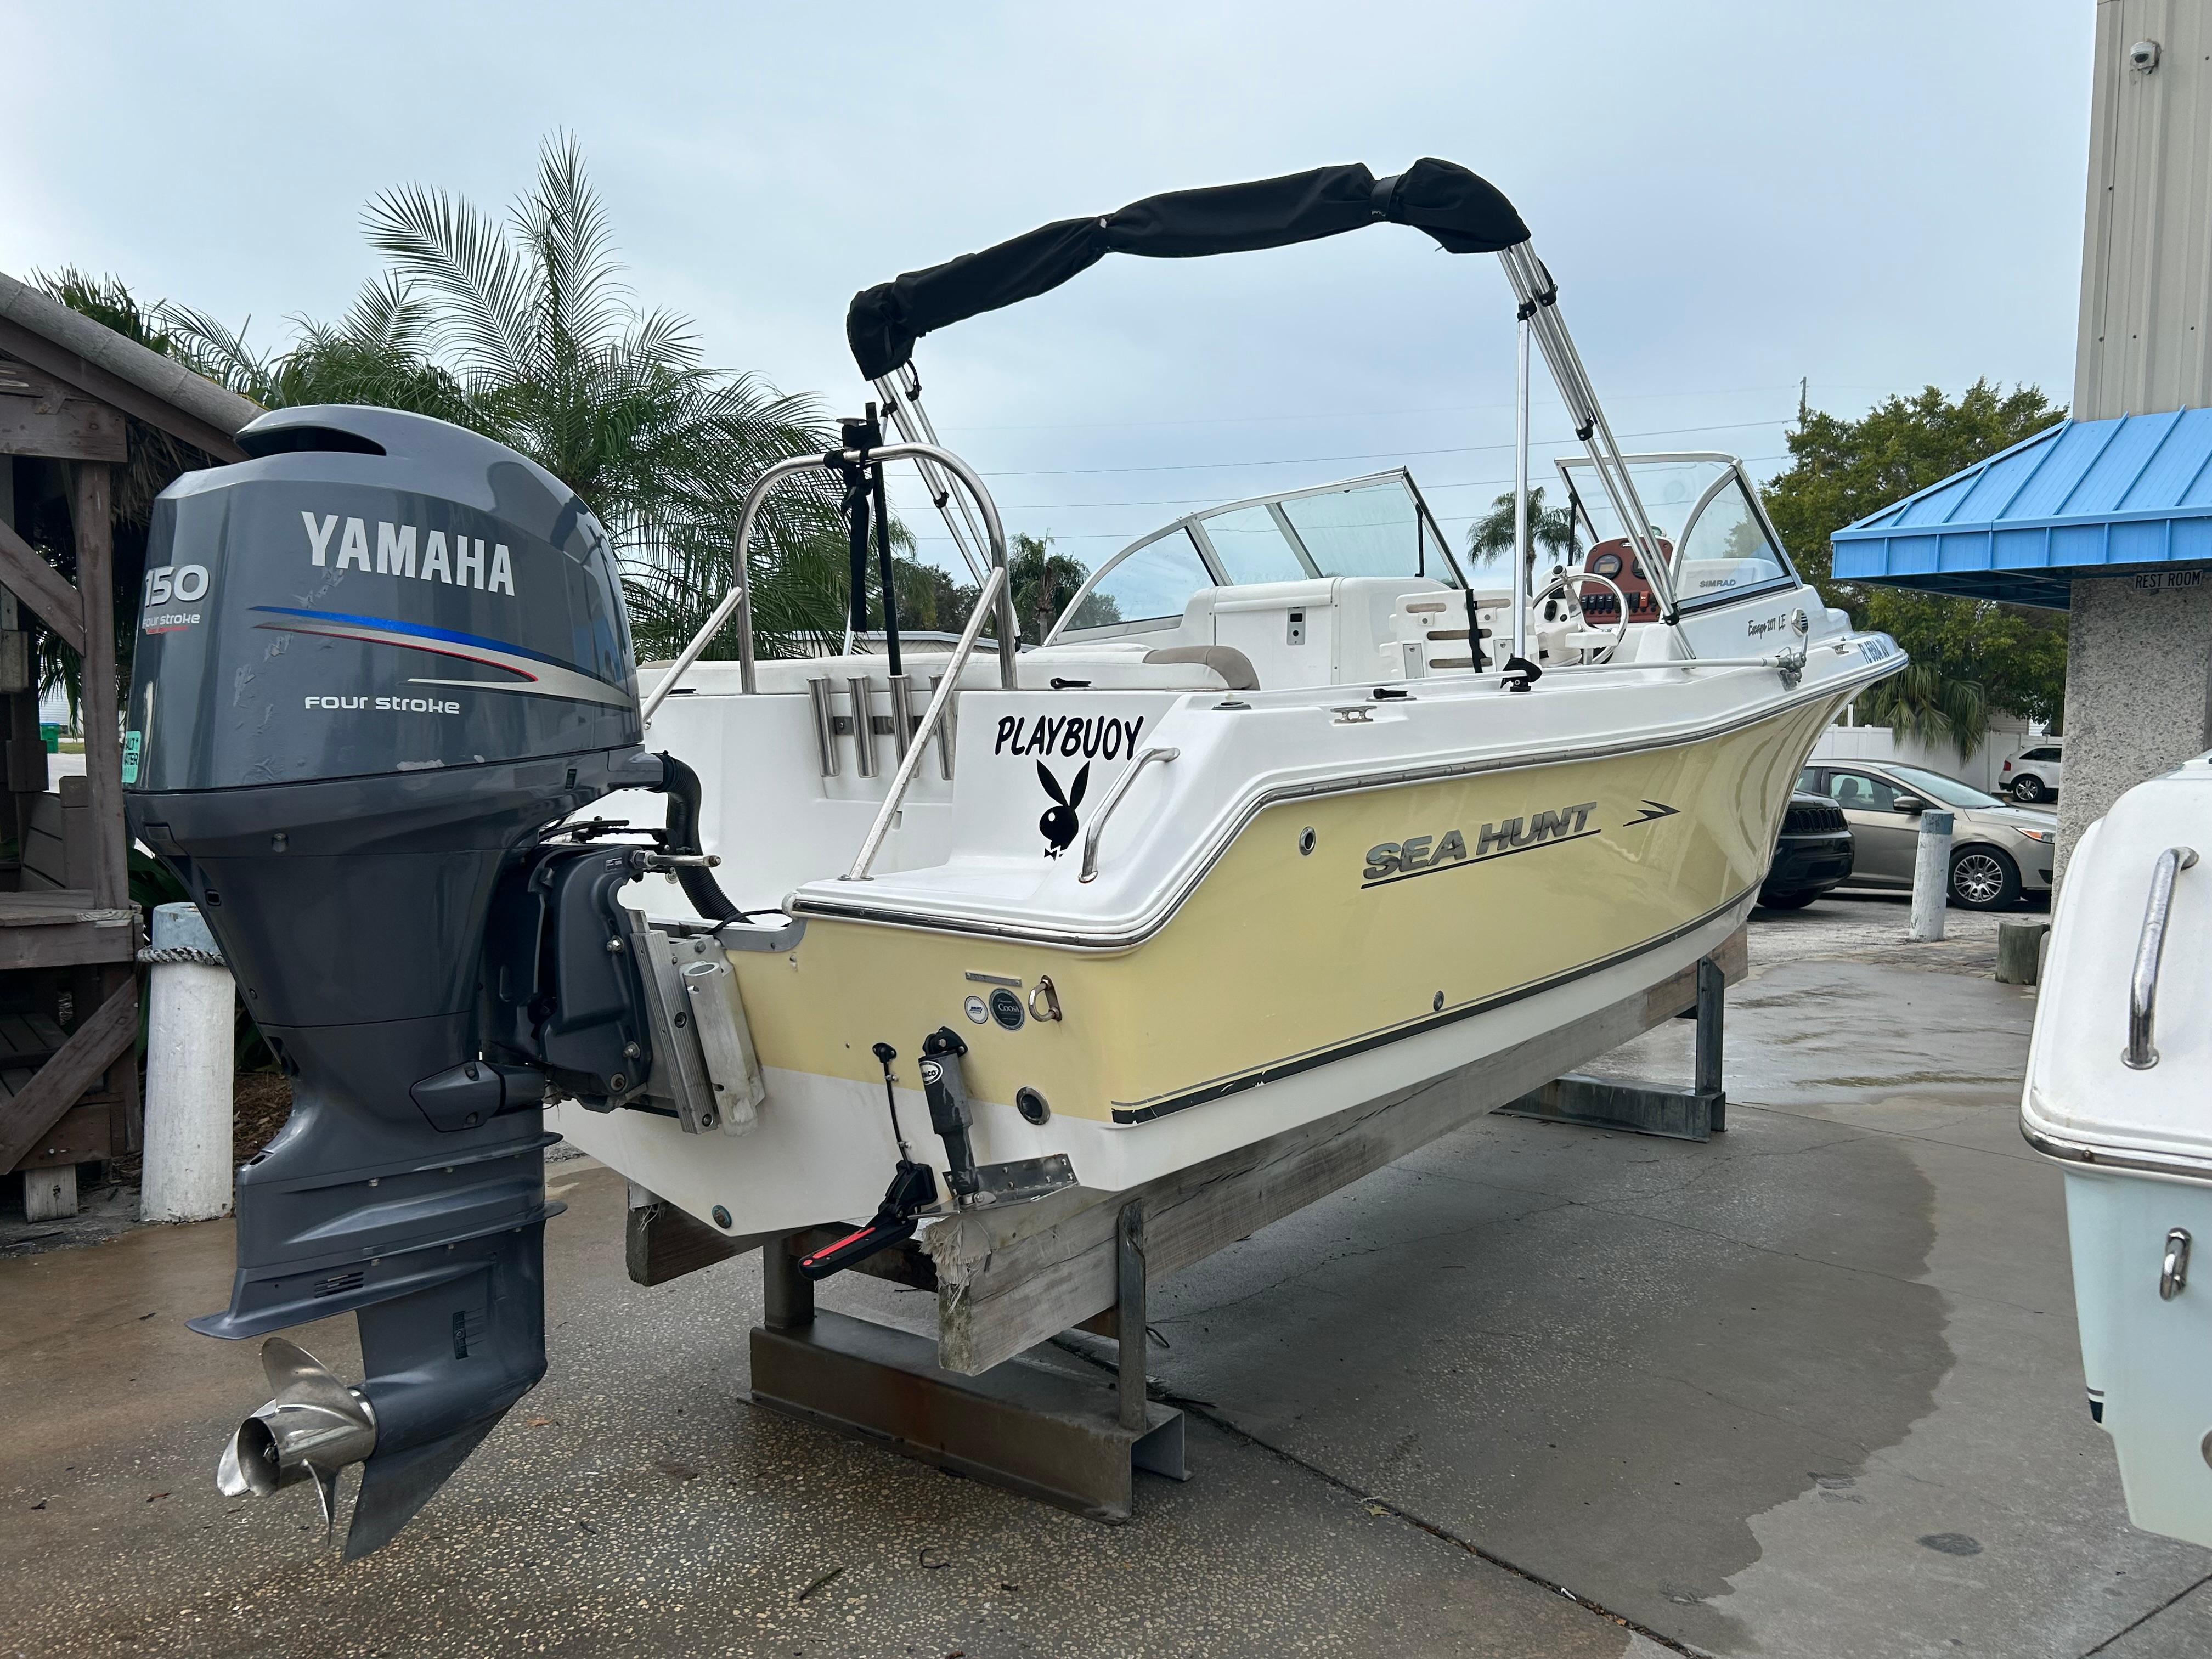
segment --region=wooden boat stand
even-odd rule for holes
[[[815,1306],[814,1285],[797,1272],[797,1258],[842,1234],[842,1228],[737,1239],[720,1234],[633,1185],[627,1242],[631,1278],[649,1285],[756,1247],[764,1251],[765,1318],[750,1334],[753,1396],[759,1404],[884,1444],[911,1457],[1107,1522],[1132,1517],[1134,1469],[1186,1479],[1183,1414],[1147,1397],[1143,1364],[1146,1284],[1193,1264],[1491,1111],[1699,1140],[1724,1127],[1720,1062],[1723,989],[1746,972],[1745,936],[1741,928],[1710,956],[1667,981],[1459,1073],[1232,1151],[1125,1194],[1072,1188],[1033,1202],[964,1212],[855,1268],[937,1295],[939,1336],[929,1339]],[[1668,1020],[1698,1017],[1696,1079],[1690,1089],[1592,1079],[1568,1072]],[[1118,1342],[1118,1366],[1111,1384],[1030,1352],[1077,1328]]]

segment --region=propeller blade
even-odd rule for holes
[[[236,1431],[226,1444],[219,1460],[217,1474],[218,1490],[224,1497],[235,1498],[251,1495],[252,1488],[241,1468],[240,1442],[243,1428]]]

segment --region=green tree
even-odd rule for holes
[[[1020,640],[1031,644],[1040,643],[1089,574],[1083,562],[1067,555],[1052,551],[1050,536],[1037,537],[1018,532],[1012,535],[1008,560],[1009,582]],[[1087,619],[1083,625],[1097,625]]]
[[[542,146],[538,177],[501,219],[435,188],[413,184],[383,192],[363,210],[367,239],[390,263],[335,324],[298,319],[291,343],[265,356],[204,313],[165,307],[161,318],[201,371],[270,406],[318,402],[371,402],[447,418],[511,445],[572,487],[606,527],[623,560],[640,655],[672,654],[702,623],[734,579],[733,532],[746,489],[775,460],[825,449],[834,438],[811,399],[781,395],[751,374],[716,372],[702,364],[692,323],[671,311],[640,309],[623,284],[608,220],[573,136],[560,135]],[[833,583],[817,545],[836,526],[828,480],[805,479],[778,491],[763,511],[750,555],[762,645],[786,650],[842,630],[842,575]],[[733,624],[709,642],[708,656],[736,654]]]
[[[1989,709],[1984,686],[1978,681],[1945,677],[1938,665],[1916,659],[1899,672],[1868,690],[1858,700],[1858,709],[1866,724],[1889,726],[1897,736],[1934,748],[1948,744],[1954,746],[1962,761],[1970,757],[1985,738]]]
[[[1564,562],[1574,555],[1576,544],[1572,512],[1569,507],[1545,507],[1543,487],[1538,486],[1530,489],[1528,501],[1528,526],[1530,546],[1529,579],[1532,584],[1540,553],[1549,553],[1555,562]],[[1515,544],[1515,495],[1510,491],[1495,498],[1491,511],[1468,527],[1467,550],[1475,558],[1509,563]]]
[[[1980,734],[1980,721],[1973,722],[1972,742],[1953,729],[1972,702],[1958,686],[1972,687],[1984,706],[2056,723],[2063,712],[2066,624],[2061,612],[1835,580],[1831,574],[1829,538],[1832,532],[2023,441],[2062,419],[2065,412],[2033,386],[2007,392],[1982,380],[1953,400],[1932,385],[1914,397],[1893,396],[1856,421],[1812,410],[1787,437],[1793,464],[1763,489],[1764,501],[1799,570],[1859,625],[1891,633],[1927,674],[1905,676],[1861,705],[1870,719],[1877,703],[1917,729],[1933,720],[1969,752]]]

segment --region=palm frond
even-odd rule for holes
[[[382,191],[364,210],[364,228],[372,246],[446,301],[432,328],[437,346],[457,355],[463,374],[520,380],[536,368],[532,317],[536,286],[528,262],[518,258],[498,225],[469,204],[415,184]]]

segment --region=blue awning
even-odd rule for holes
[[[2060,424],[1836,532],[1832,537],[1832,573],[1838,578],[2056,609],[2068,608],[2073,577],[2126,574],[2177,565],[2212,565],[2212,410],[2199,409]]]

